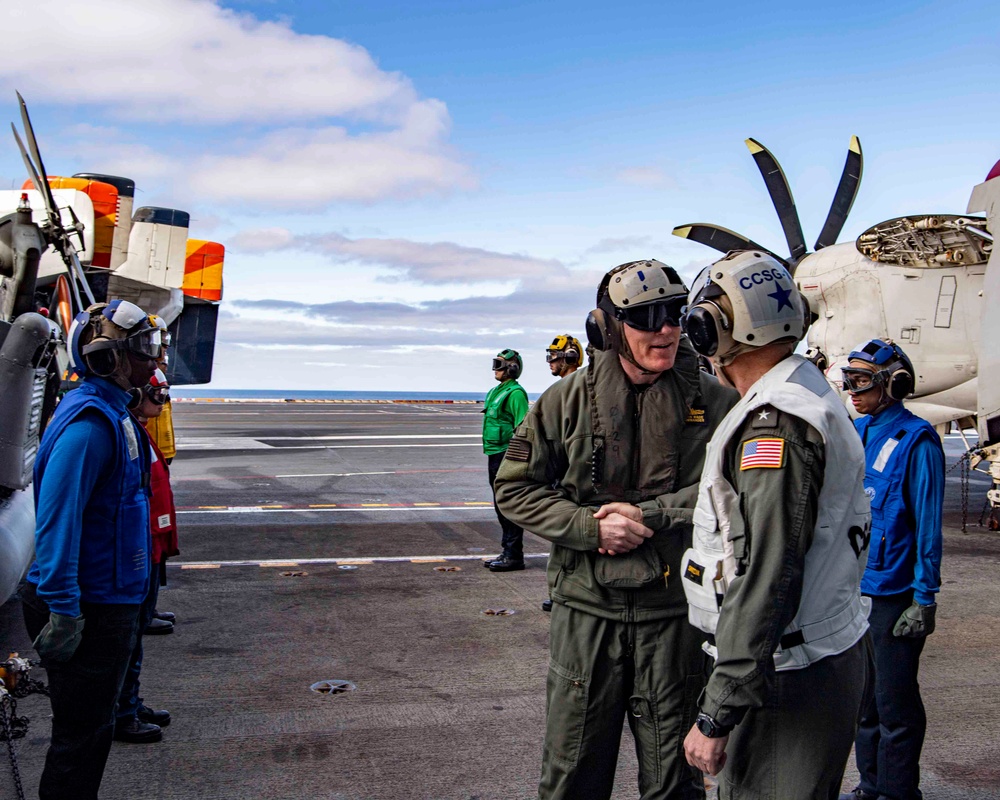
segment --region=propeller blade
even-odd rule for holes
[[[673,229],[673,235],[711,247],[723,253],[746,250],[760,250],[772,256],[787,267],[788,261],[759,244],[738,233],[721,226],[708,223],[694,223],[688,225],[678,226]]]
[[[782,226],[790,254],[790,260],[794,265],[806,252],[806,245],[792,194],[785,176],[775,157],[762,144],[751,138],[744,140],[763,178],[769,194]]]
[[[56,226],[61,226],[61,218],[49,185],[45,168],[40,153],[31,123],[26,104],[18,91],[17,96],[19,101],[22,119],[28,146],[38,168],[40,183],[36,181],[36,189],[42,194],[48,210],[50,222]]]
[[[41,180],[35,167],[29,156],[22,140],[15,126],[11,123],[12,131],[30,178],[37,189]]]
[[[863,168],[863,154],[858,137],[852,135],[846,162],[827,218],[814,247],[817,251],[835,243],[843,228],[857,194],[862,176]]]

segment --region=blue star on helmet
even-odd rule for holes
[[[777,307],[776,311],[779,312],[786,306],[790,309],[794,308],[790,300],[791,291],[793,290],[781,288],[780,284],[776,284],[776,291],[767,295],[767,296],[775,299],[777,303]]]

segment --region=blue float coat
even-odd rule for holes
[[[46,431],[35,466],[36,532],[36,560],[29,571],[28,580],[38,585],[38,594],[53,612],[75,617],[80,615],[80,600],[99,603],[140,603],[145,596],[150,545],[147,493],[141,476],[150,470],[147,438],[126,410],[127,393],[104,379],[92,378],[62,401]],[[139,443],[136,458],[131,458],[121,425],[134,425],[135,441]]]
[[[862,592],[875,595],[889,595],[913,589],[915,601],[923,605],[932,604],[939,589],[942,546],[942,510],[944,487],[944,458],[940,440],[930,425],[905,409],[901,403],[894,403],[879,414],[860,418],[855,423],[866,449],[866,489],[873,490],[874,463],[886,442],[905,428],[911,441],[904,437],[885,465],[881,477],[896,487],[901,487],[901,493],[891,497],[876,497],[873,502],[873,528],[868,565],[862,581]],[[882,532],[878,530],[877,512],[879,503],[886,503]],[[881,551],[886,560],[875,569]],[[883,531],[888,541],[880,550]]]

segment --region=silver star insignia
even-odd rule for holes
[[[766,410],[762,410],[757,418],[762,421],[767,421],[769,417],[770,412]]]

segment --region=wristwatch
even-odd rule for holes
[[[703,713],[699,713],[695,724],[699,731],[705,736],[709,738],[720,738],[726,736],[732,731],[734,726],[725,726],[721,724],[708,714]]]

